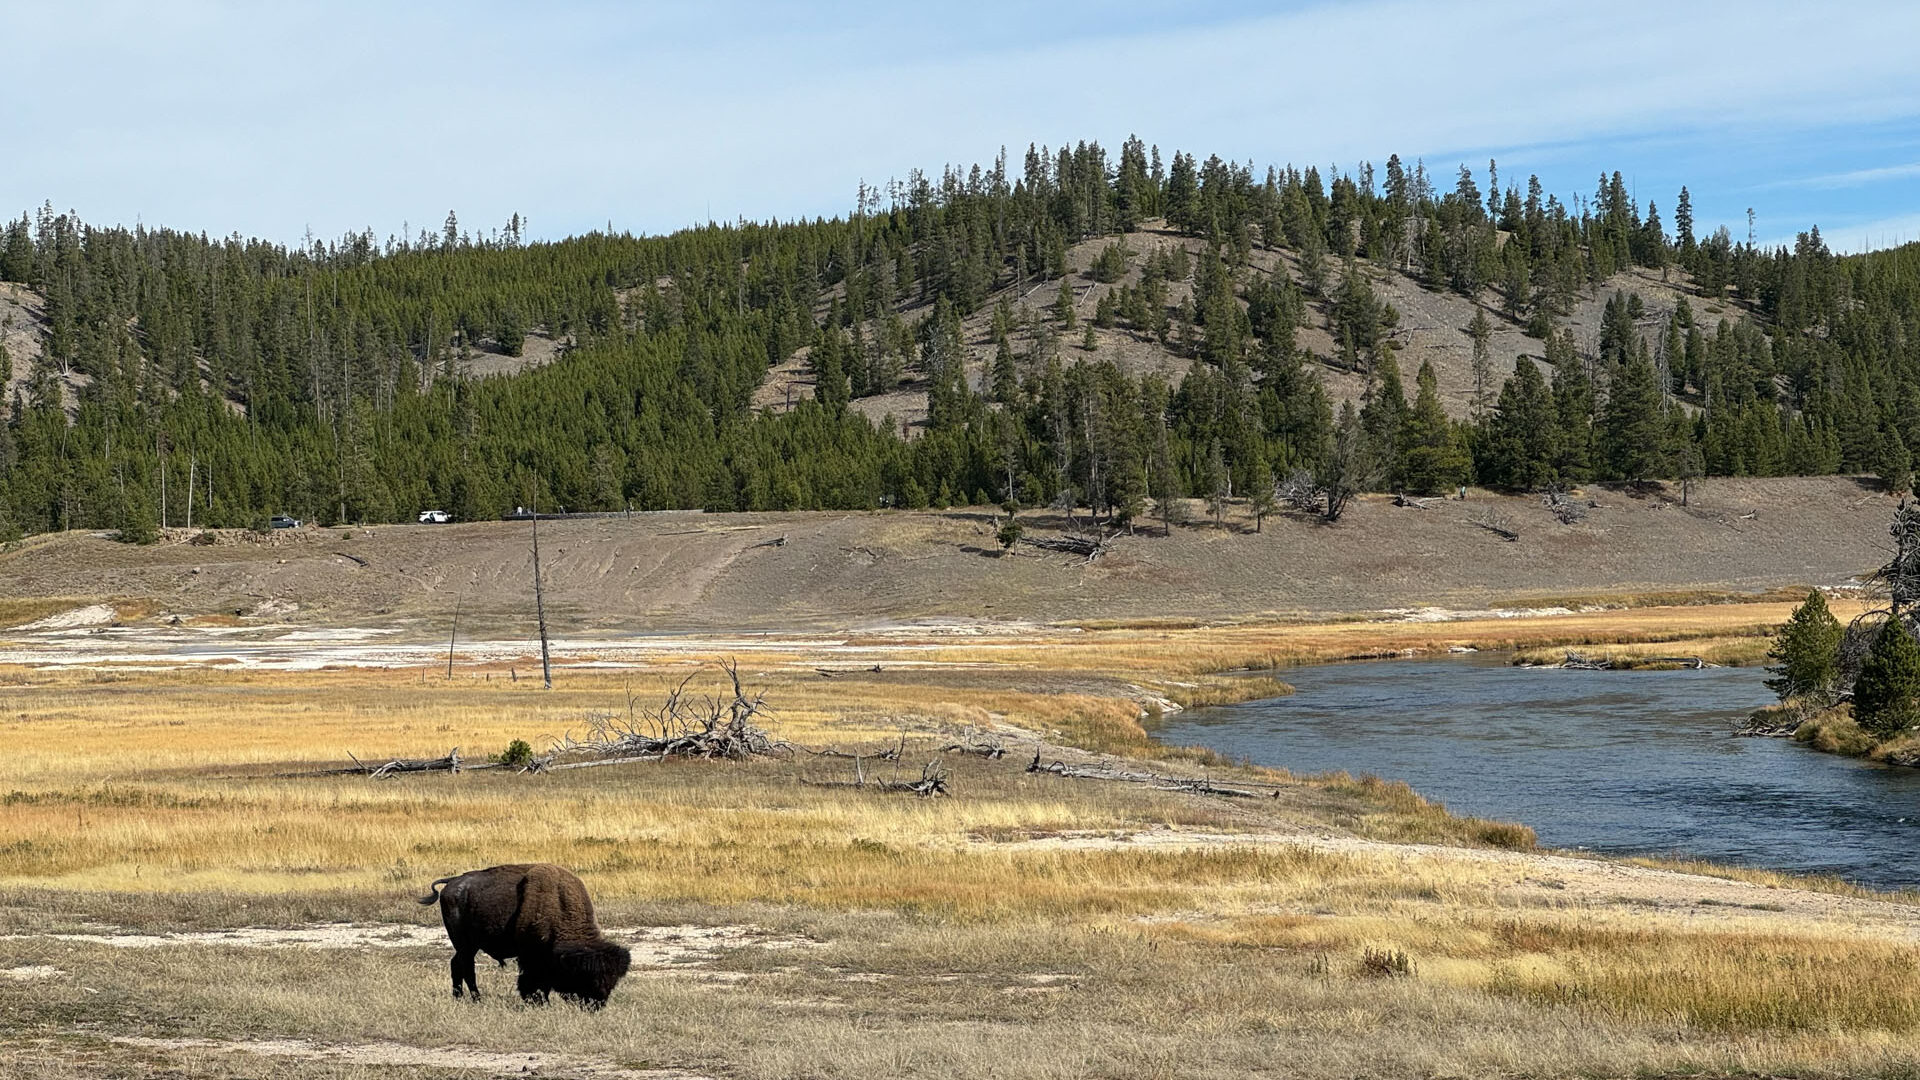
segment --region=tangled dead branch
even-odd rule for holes
[[[771,737],[754,721],[769,712],[762,694],[749,697],[741,682],[737,662],[725,659],[719,663],[731,686],[730,700],[717,695],[695,697],[686,691],[695,675],[688,675],[656,709],[636,709],[630,698],[628,715],[594,714],[587,719],[587,731],[579,738],[570,733],[555,741],[553,752],[536,762],[536,769],[586,767],[593,765],[672,757],[744,759],[756,756],[792,753],[789,745]]]
[[[920,779],[909,781],[883,781],[878,784],[881,791],[910,793],[922,798],[928,798],[952,795],[947,786],[948,772],[936,761],[930,761],[923,767]]]
[[[1510,520],[1498,512],[1489,509],[1483,511],[1471,519],[1470,523],[1495,534],[1505,541],[1514,542],[1519,539],[1519,532],[1514,529]]]
[[[1257,790],[1246,785],[1228,786],[1215,785],[1209,778],[1178,777],[1146,772],[1138,772],[1103,766],[1069,765],[1059,760],[1044,764],[1041,754],[1037,752],[1025,771],[1029,773],[1045,773],[1068,778],[1144,784],[1162,790],[1222,796],[1232,798],[1279,798],[1280,789],[1277,785],[1268,790]]]
[[[1305,469],[1296,469],[1277,485],[1276,491],[1280,502],[1297,511],[1311,513],[1319,513],[1323,491],[1312,473]]]
[[[848,753],[835,750],[807,751],[818,756],[847,757],[853,759],[854,775],[852,781],[802,781],[818,787],[865,789],[869,787],[882,792],[910,793],[923,798],[952,795],[948,785],[949,774],[937,760],[927,762],[916,780],[869,780],[865,766],[868,761],[899,761],[900,750],[890,749],[873,754]]]
[[[1107,553],[1112,536],[1090,536],[1082,534],[1064,534],[1057,536],[1021,537],[1019,542],[1047,550],[1059,551],[1081,556],[1089,563]]]
[[[1555,487],[1544,491],[1542,498],[1543,504],[1562,525],[1576,524],[1585,519],[1586,509],[1571,499],[1563,489]]]

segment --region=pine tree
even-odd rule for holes
[[[1005,335],[998,339],[991,371],[991,392],[993,400],[1003,404],[1011,405],[1019,399],[1019,382],[1015,358],[1010,341]]]
[[[1809,697],[1823,700],[1831,695],[1838,681],[1839,652],[1843,634],[1842,627],[1830,611],[1821,592],[1815,589],[1778,630],[1767,656],[1775,662],[1767,668],[1775,677],[1765,683],[1783,701],[1794,698]]]
[[[1920,647],[1900,618],[1887,618],[1876,636],[1853,688],[1854,718],[1863,729],[1882,739],[1892,737],[1920,722]]]
[[[1263,457],[1256,459],[1251,472],[1251,478],[1247,489],[1251,511],[1254,516],[1257,533],[1262,531],[1264,518],[1274,512],[1277,507],[1276,483],[1271,468]]]
[[[1436,375],[1430,363],[1423,361],[1416,378],[1417,386],[1416,397],[1402,430],[1399,474],[1407,490],[1420,494],[1429,494],[1449,490],[1465,479],[1468,463],[1452,423],[1446,416],[1438,398]]]
[[[1514,374],[1506,381],[1491,417],[1486,422],[1486,435],[1479,445],[1483,459],[1481,479],[1486,484],[1527,492],[1544,486],[1554,479],[1558,449],[1559,419],[1553,396],[1537,366],[1524,356],[1517,359]]]
[[[1465,331],[1472,342],[1471,365],[1473,384],[1471,411],[1475,417],[1482,415],[1490,403],[1494,393],[1492,364],[1489,344],[1492,328],[1485,315],[1485,311],[1476,305],[1474,316]]]
[[[1890,492],[1904,496],[1910,493],[1913,486],[1912,462],[1909,449],[1897,431],[1889,426],[1882,430],[1874,470]]]
[[[1617,372],[1609,386],[1601,430],[1602,452],[1608,471],[1617,478],[1636,481],[1647,479],[1665,466],[1665,438],[1660,396],[1654,373],[1642,350],[1636,350],[1632,359]]]
[[[1069,279],[1063,278],[1054,305],[1054,315],[1065,330],[1073,330],[1076,324],[1074,298],[1074,292]]]

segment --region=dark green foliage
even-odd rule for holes
[[[1839,677],[1839,654],[1843,633],[1842,627],[1831,613],[1821,593],[1816,589],[1793,613],[1776,634],[1767,656],[1774,662],[1767,668],[1775,677],[1765,684],[1783,700],[1806,697],[1824,700],[1834,691]]]
[[[1431,494],[1449,490],[1465,479],[1469,463],[1453,424],[1446,416],[1438,400],[1436,376],[1429,362],[1423,362],[1418,372],[1415,402],[1406,415],[1400,438],[1400,474],[1405,490],[1418,494]]]
[[[996,535],[997,540],[1002,549],[1010,549],[1019,541],[1024,531],[1016,517],[1010,513],[1006,519],[999,528]]]
[[[124,543],[146,545],[155,543],[159,538],[159,528],[154,508],[145,498],[143,491],[136,487],[125,496],[119,510],[115,538]]]
[[[1024,163],[910,175],[884,196],[863,188],[853,214],[829,220],[711,225],[656,238],[594,233],[554,243],[524,243],[517,219],[497,233],[447,225],[411,238],[358,234],[292,247],[164,230],[93,228],[48,206],[0,226],[0,278],[36,289],[46,310],[45,354],[0,407],[0,536],[80,527],[140,534],[159,519],[163,475],[171,524],[192,476],[195,525],[236,528],[281,511],[321,523],[404,520],[432,505],[478,520],[531,501],[555,509],[705,507],[716,510],[906,506],[999,493],[1037,505],[1072,498],[1119,524],[1146,504],[1263,487],[1261,477],[1307,470],[1338,479],[1336,503],[1367,485],[1449,486],[1467,444],[1481,480],[1511,487],[1662,476],[1874,472],[1905,489],[1920,428],[1920,245],[1855,257],[1834,256],[1813,228],[1779,250],[1693,234],[1691,195],[1681,191],[1669,241],[1653,206],[1637,206],[1620,174],[1607,173],[1575,213],[1533,180],[1505,188],[1463,170],[1449,186],[1393,157],[1377,187],[1372,174],[1275,167],[1257,182],[1247,165],[1154,149],[1129,138],[1116,165],[1098,144],[1028,149]],[[1554,372],[1517,370],[1495,404],[1483,384],[1469,438],[1419,388],[1409,405],[1391,352],[1396,315],[1374,286],[1383,274],[1400,273],[1528,320]],[[1178,386],[1126,376],[1099,352],[1062,347],[1061,335],[1081,330],[1066,272],[1069,246],[1096,239],[1096,341],[1159,340],[1200,360]],[[1704,299],[1641,341],[1645,303],[1628,291],[1612,297],[1592,356],[1557,325],[1615,269],[1678,265]],[[769,368],[810,345],[817,401],[759,413],[752,401]],[[932,417],[908,439],[897,421],[870,423],[845,403],[907,386],[927,391]],[[1371,380],[1365,408],[1339,429],[1315,371],[1321,360]],[[566,346],[554,363],[509,377],[472,378],[477,353],[520,353],[529,336]],[[1053,319],[1022,326],[1005,298],[1057,283],[1065,300]],[[1194,247],[1143,242],[1134,283],[1121,236],[1161,215]],[[996,296],[990,354],[960,326]],[[1306,356],[1295,335],[1324,321],[1335,356]],[[1290,250],[1273,276],[1249,261],[1256,244]]]
[[[1522,356],[1516,363],[1515,372],[1503,386],[1483,436],[1476,444],[1478,455],[1477,469],[1482,484],[1529,492],[1555,480],[1558,451],[1558,414],[1552,393],[1532,361]]]
[[[1899,618],[1888,618],[1874,639],[1854,686],[1854,718],[1861,728],[1881,739],[1888,738],[1912,728],[1920,719],[1920,646]]]
[[[494,756],[494,761],[501,765],[522,770],[533,762],[533,749],[527,741],[514,738],[502,752]]]
[[[1609,386],[1601,433],[1602,455],[1609,475],[1624,479],[1639,480],[1660,475],[1667,465],[1665,418],[1653,370],[1642,350],[1636,350],[1632,359],[1616,372]]]

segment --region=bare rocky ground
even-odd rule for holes
[[[992,509],[873,513],[661,514],[542,523],[542,555],[550,623],[556,636],[871,629],[904,622],[993,624],[1182,618],[1204,620],[1323,616],[1395,609],[1521,607],[1677,590],[1757,591],[1792,584],[1843,587],[1881,563],[1891,500],[1873,481],[1825,478],[1707,480],[1683,508],[1676,491],[1591,490],[1586,521],[1562,526],[1536,499],[1483,493],[1421,509],[1397,507],[1386,497],[1363,498],[1335,525],[1309,515],[1275,515],[1259,533],[1238,507],[1219,525],[1203,517],[1162,537],[1156,524],[1116,538],[1108,554],[1093,562],[1024,545],[1001,552]],[[35,631],[111,633],[110,625],[188,625],[231,635],[252,628],[351,627],[405,641],[443,640],[457,604],[465,640],[532,637],[531,552],[525,523],[288,530],[265,536],[226,531],[205,547],[176,530],[161,544],[140,548],[87,532],[32,538],[0,556],[0,598],[71,598],[70,610],[111,601],[87,620],[69,613]],[[1058,515],[1034,510],[1020,515],[1031,537],[1069,527]],[[1474,523],[1492,511],[1520,536],[1510,543]],[[49,616],[40,608],[14,626]]]

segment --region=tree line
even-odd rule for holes
[[[1178,513],[1182,498],[1250,499],[1263,514],[1280,486],[1313,490],[1330,516],[1357,490],[1441,491],[1469,481],[1518,490],[1599,480],[1870,471],[1907,488],[1920,421],[1920,247],[1839,258],[1812,228],[1787,249],[1694,234],[1689,192],[1674,200],[1670,233],[1656,205],[1636,205],[1616,172],[1568,207],[1533,179],[1501,188],[1496,162],[1440,186],[1419,162],[1330,174],[1160,153],[1130,138],[1114,160],[1097,143],[1028,151],[1016,177],[1006,160],[859,190],[851,213],[828,220],[704,225],[656,238],[597,232],[556,242],[526,242],[521,218],[476,235],[451,215],[436,232],[283,245],[162,230],[94,227],[48,206],[9,223],[0,237],[0,279],[28,286],[45,302],[44,349],[17,377],[0,429],[0,534],[110,527],[145,536],[157,522],[242,526],[281,511],[325,522],[404,520],[427,505],[482,519],[517,504],[572,509],[835,509],[993,502],[1080,507],[1117,524]],[[1398,315],[1375,287],[1389,273],[1473,299],[1474,402],[1463,420],[1447,416],[1430,368],[1406,378],[1396,357]],[[1680,275],[1693,297],[1650,330],[1642,298],[1626,290],[1609,297],[1596,348],[1581,350],[1566,323],[1575,302],[1629,266]],[[1179,382],[1123,373],[1083,322],[1193,358]],[[804,348],[815,379],[815,399],[776,413],[751,407],[768,367]],[[865,419],[850,402],[905,386],[925,388],[929,415],[917,433]],[[533,334],[563,345],[557,361],[513,376],[471,377],[474,355],[521,353]],[[1524,328],[1540,350],[1495,387],[1485,341],[1498,323]],[[1317,374],[1328,366],[1360,375],[1360,401],[1336,411]],[[1333,332],[1334,355],[1309,356],[1296,334],[1318,322]],[[1052,288],[1051,310],[1015,312],[1008,295]],[[1102,246],[1085,274],[1069,273],[1068,249],[1090,239]],[[1192,245],[1155,243],[1139,227],[1160,218]],[[1108,283],[1091,315],[1076,309],[1077,287]],[[1256,266],[1257,249],[1282,253],[1274,272]]]

